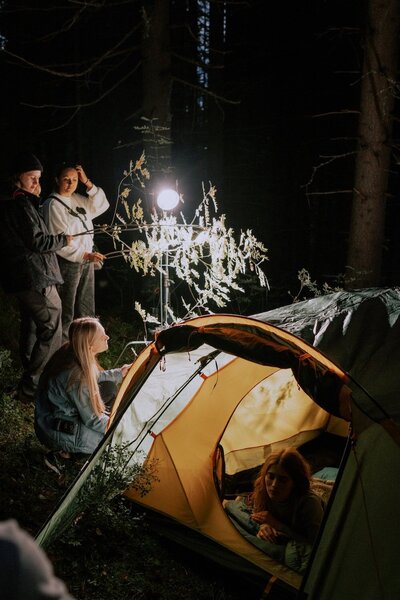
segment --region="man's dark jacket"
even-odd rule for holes
[[[63,283],[55,252],[67,244],[65,234],[51,235],[44,221],[39,212],[39,197],[17,188],[10,199],[0,202],[0,230],[1,234],[0,243],[2,258],[0,262],[0,282],[5,292],[14,293],[31,289],[39,290],[55,284]]]

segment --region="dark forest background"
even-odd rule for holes
[[[1,193],[5,194],[14,154],[24,149],[35,153],[43,163],[42,197],[51,192],[56,167],[63,161],[82,164],[93,183],[103,187],[112,206],[99,222],[112,221],[123,172],[146,151],[153,179],[146,190],[136,190],[149,210],[154,203],[153,188],[166,173],[173,175],[185,200],[183,211],[190,219],[202,198],[202,182],[216,185],[219,208],[235,231],[251,229],[268,249],[269,261],[264,265],[270,289],[259,289],[251,275],[244,277],[245,293],[235,293],[225,312],[252,314],[290,303],[300,292],[299,272],[305,268],[318,288],[342,286],[348,252],[354,186],[367,7],[373,4],[384,9],[399,0],[295,0],[286,3],[263,0],[3,0],[0,4],[1,133]],[[58,573],[78,598],[127,598],[130,593],[145,598],[253,598],[247,585],[244,593],[236,577],[213,570],[212,566],[154,536],[155,529],[140,518],[126,519],[119,508],[111,517],[92,514],[80,523],[77,533],[49,555]],[[10,394],[20,374],[13,364],[18,355],[18,315],[10,298],[0,293],[0,346],[0,385],[2,429],[0,448],[2,457],[0,507],[2,518],[15,518],[34,535],[76,474],[73,467],[59,478],[43,465],[43,451],[33,431],[33,405],[18,404]],[[142,335],[142,324],[133,306],[136,299],[157,312],[159,296],[155,279],[141,277],[120,258],[107,261],[96,277],[96,306],[112,342],[107,367],[117,365],[128,343]],[[399,110],[399,80],[390,82],[395,102],[385,213],[385,225],[380,286],[400,285]],[[100,250],[107,251],[108,241],[100,236],[96,240]],[[172,302],[181,291],[174,282]]]
[[[142,117],[168,123],[171,145],[167,148],[168,161],[185,199],[184,212],[190,216],[201,199],[201,182],[215,183],[220,210],[235,229],[251,229],[270,251],[265,269],[271,289],[234,300],[229,309],[249,314],[290,302],[299,289],[298,272],[305,267],[318,284],[339,285],[345,269],[354,172],[354,155],[357,133],[362,55],[362,35],[366,3],[341,0],[310,0],[306,2],[273,3],[264,1],[127,1],[73,3],[57,0],[50,5],[42,0],[35,2],[6,2],[1,10],[3,104],[1,132],[4,159],[1,164],[5,172],[8,159],[20,148],[35,152],[44,164],[43,193],[50,192],[55,166],[62,160],[81,162],[93,181],[104,188],[114,211],[118,183],[130,160],[137,160],[146,144]],[[399,284],[399,170],[395,152],[391,167],[381,285]],[[151,102],[152,71],[144,59],[147,20],[153,11],[168,10],[168,31],[163,42],[168,61],[155,66],[166,73],[164,92],[169,111],[165,117],[157,85]],[[114,259],[98,276],[98,301],[127,307],[147,284]],[[151,166],[162,171],[163,148]]]

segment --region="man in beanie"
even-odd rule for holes
[[[2,225],[1,246],[3,251],[0,266],[0,282],[5,292],[13,295],[18,301],[21,316],[19,345],[21,360],[24,371],[19,386],[19,396],[21,400],[26,400],[34,396],[40,375],[49,357],[61,345],[61,303],[56,286],[63,281],[60,272],[55,252],[72,242],[72,237],[64,234],[51,235],[39,211],[40,179],[43,168],[37,157],[25,151],[15,158],[13,169],[13,191],[10,198],[1,203],[0,216]]]

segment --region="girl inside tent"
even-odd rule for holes
[[[234,524],[244,536],[274,558],[300,572],[304,570],[313,544],[321,524],[324,506],[321,498],[312,492],[310,487],[311,473],[309,465],[295,448],[287,448],[270,454],[263,465],[255,482],[253,492],[246,498],[240,497],[233,501],[225,502],[225,509]]]

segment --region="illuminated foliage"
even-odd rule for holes
[[[261,267],[263,262],[267,259],[267,250],[262,242],[258,241],[251,230],[241,231],[237,237],[234,230],[228,226],[226,216],[218,213],[216,197],[216,188],[210,183],[208,187],[202,186],[202,198],[191,220],[187,221],[181,211],[178,215],[154,210],[146,217],[142,198],[132,198],[132,191],[139,188],[144,190],[150,175],[146,167],[145,158],[143,154],[138,161],[131,162],[119,186],[117,205],[112,224],[102,227],[102,231],[112,237],[115,251],[108,256],[122,255],[125,261],[137,272],[147,276],[154,276],[158,273],[168,276],[166,269],[166,256],[168,256],[168,270],[173,272],[174,278],[184,282],[190,293],[190,302],[182,296],[181,301],[186,317],[205,312],[212,312],[210,307],[213,303],[218,308],[223,308],[229,302],[231,290],[244,291],[237,282],[239,275],[251,271],[255,273],[262,287],[267,286],[267,279]],[[140,307],[135,306],[145,320],[153,320]],[[135,232],[135,239],[131,242],[126,240],[126,232]],[[170,321],[178,320],[168,306]]]

